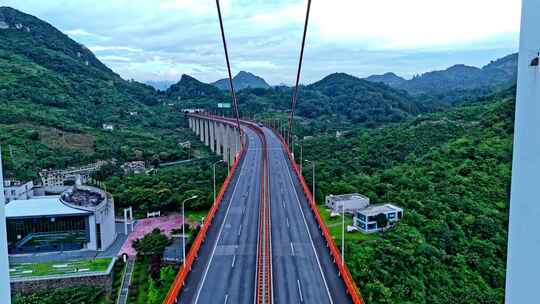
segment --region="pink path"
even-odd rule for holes
[[[182,218],[179,214],[153,218],[149,218],[137,220],[136,225],[135,223],[134,231],[129,234],[127,239],[124,243],[119,253],[120,256],[125,253],[132,257],[136,255],[136,251],[132,246],[132,242],[137,239],[141,239],[145,235],[149,233],[156,228],[160,228],[161,232],[169,236],[170,236],[173,229],[177,229],[181,227],[182,223]]]

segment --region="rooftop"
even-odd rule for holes
[[[349,194],[335,195],[329,195],[328,198],[334,201],[348,200],[355,199],[368,199],[368,197],[358,193],[353,193]]]
[[[377,215],[381,213],[386,213],[394,211],[402,211],[403,209],[392,204],[387,203],[385,204],[377,204],[371,205],[367,207],[364,209],[357,211],[360,213],[367,216],[373,216]]]
[[[49,196],[45,197],[39,197],[26,200],[16,200],[12,201],[5,206],[6,218],[40,217],[45,216],[57,216],[80,215],[88,214],[89,212],[70,207],[62,203],[59,196]]]
[[[76,186],[65,191],[61,196],[61,200],[69,204],[84,207],[95,207],[105,200],[106,196],[105,192],[104,192],[97,188],[84,186]]]

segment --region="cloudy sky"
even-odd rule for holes
[[[405,77],[450,66],[457,63],[480,66],[517,50],[521,0],[313,0],[302,79],[302,83],[310,83],[334,72],[344,72],[361,77],[391,71]],[[0,5],[7,5],[44,19],[95,52],[99,59],[125,78],[133,78],[140,81],[155,80],[177,81],[184,72],[204,81],[213,81],[226,76],[225,64],[214,0],[0,0]],[[263,77],[271,84],[292,84],[297,63],[307,0],[221,0],[233,71],[247,70]]]

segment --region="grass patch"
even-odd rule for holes
[[[112,258],[99,258],[97,259],[65,261],[59,261],[40,263],[34,263],[12,264],[10,266],[10,276],[14,278],[35,277],[57,275],[63,275],[80,274],[106,271],[112,261]]]
[[[330,216],[330,210],[319,204],[317,207],[322,218],[332,237],[337,244],[341,241],[342,233],[342,219],[341,215],[333,217]],[[345,241],[359,241],[372,240],[378,238],[378,234],[365,234],[359,231],[349,232],[345,231]],[[346,214],[345,223],[345,228],[353,225],[353,217]]]
[[[186,210],[185,213],[186,218],[190,221],[196,221],[201,222],[202,218],[207,216],[209,210]]]

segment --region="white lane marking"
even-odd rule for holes
[[[236,255],[234,255],[233,260],[231,266],[231,268],[234,268],[236,259]]]
[[[286,219],[287,227],[290,228],[289,218],[287,217]]]
[[[282,160],[285,160],[285,166],[290,180],[293,187],[293,191],[295,195],[297,202],[299,208],[303,218],[306,230],[309,236],[311,243],[313,252],[314,252],[316,258],[320,273],[324,283],[328,297],[329,301],[333,304],[333,302],[329,289],[318,255],[316,251],[312,237],[306,220],[305,215],[302,209],[299,197],[289,169],[289,167],[285,159],[285,155],[282,154]],[[281,163],[283,167],[283,162],[281,162]]]
[[[243,226],[241,223],[238,231],[238,236],[240,236],[242,231]]]
[[[199,286],[195,300],[195,303],[198,303],[199,298],[207,276],[210,266],[213,260],[214,255],[218,244],[226,221],[229,213],[230,208],[234,199],[236,192],[238,186],[242,176],[244,175],[244,169],[247,167],[246,162],[242,162],[242,167],[240,171],[240,174],[237,180],[231,196],[231,199],[227,208],[225,216],[219,230],[218,235],[211,254],[210,259],[207,265],[200,285]]]
[[[298,279],[297,282],[298,290],[301,302],[305,302],[303,300],[303,296],[300,283]]]
[[[229,295],[227,293],[225,296],[224,304],[227,304],[228,303],[228,299]]]
[[[283,201],[282,199],[282,206],[284,210],[285,208],[284,199]]]
[[[290,242],[290,244],[292,255],[293,257],[295,255],[294,246],[292,242]]]

